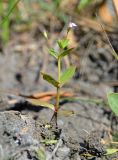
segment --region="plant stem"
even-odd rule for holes
[[[61,62],[59,57],[58,60],[58,81],[60,84],[60,79],[61,67]]]
[[[59,104],[60,96],[60,86],[58,86],[57,89],[56,103],[55,109],[56,111],[57,112],[59,108]],[[59,57],[58,60],[58,81],[60,84],[60,78],[61,66],[61,62]]]
[[[54,125],[55,123],[57,127],[57,113],[59,108],[60,94],[60,85],[57,87],[56,101],[55,110],[53,115],[51,119],[51,123]],[[58,81],[60,84],[60,79],[61,67],[61,62],[60,58],[57,59],[58,63]]]

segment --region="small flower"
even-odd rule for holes
[[[78,26],[74,23],[72,22],[71,22],[69,24],[69,28],[73,28]]]

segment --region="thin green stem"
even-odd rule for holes
[[[59,57],[58,59],[58,81],[60,84],[60,79],[61,67],[61,63],[59,62],[61,62]]]
[[[60,93],[59,87],[57,87],[57,91],[56,102],[56,106],[55,111],[57,112],[59,108],[59,105]]]
[[[59,108],[60,92],[60,86],[58,86],[57,89],[56,103],[56,108],[55,108],[57,112]],[[60,80],[61,66],[61,62],[59,57],[58,60],[58,81],[60,84]]]

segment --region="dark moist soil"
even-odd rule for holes
[[[105,156],[106,150],[110,141],[110,135],[118,131],[118,120],[104,102],[92,102],[78,101],[62,100],[60,104],[61,106],[61,110],[65,109],[66,110],[73,111],[71,115],[58,115],[58,126],[48,124],[53,114],[52,110],[34,106],[27,102],[24,98],[15,93],[30,94],[34,92],[39,92],[53,90],[52,86],[43,81],[38,72],[43,69],[55,76],[56,74],[56,64],[53,58],[48,57],[44,48],[45,42],[40,35],[38,41],[33,32],[27,33],[22,33],[20,36],[16,34],[14,40],[6,46],[0,54],[0,122],[0,160],[116,160],[118,157],[117,153],[110,156]],[[71,63],[77,65],[77,68],[75,76],[64,88],[64,90],[75,92],[77,96],[84,98],[88,97],[93,98],[100,98],[105,99],[107,91],[117,90],[117,86],[112,85],[108,83],[117,80],[118,63],[114,59],[111,54],[111,51],[108,45],[104,42],[104,38],[99,34],[91,30],[83,30],[80,26],[80,31],[77,31],[76,35],[79,36],[79,41],[80,49],[76,51],[76,55],[74,58],[74,55],[69,58]],[[15,99],[17,103],[7,103]],[[65,60],[62,66],[66,66]],[[80,61],[75,57],[79,57]]]

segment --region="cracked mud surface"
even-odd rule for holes
[[[79,114],[69,117],[58,117],[58,123],[59,127],[58,130],[55,128],[46,128],[45,126],[47,119],[45,122],[45,115],[49,114],[48,109],[44,109],[37,113],[33,113],[27,110],[21,113],[18,111],[12,111],[14,110],[0,112],[0,155],[3,160],[9,159],[18,160],[37,160],[41,159],[37,155],[38,151],[43,148],[46,159],[54,159],[61,160],[65,159],[69,160],[74,159],[82,159],[80,160],[89,159],[94,159],[98,160],[104,157],[104,155],[106,152],[106,145],[102,144],[102,140],[108,138],[108,129],[110,129],[110,121],[105,117],[99,121],[100,117],[103,117],[103,112],[99,106],[99,110],[94,105],[94,111],[92,108],[92,114],[90,111],[87,118],[86,115],[87,105],[82,105],[81,103],[75,104],[70,104],[63,105],[70,109],[74,106],[76,106],[72,109],[76,109],[76,112],[81,112],[81,116],[77,115]],[[57,140],[57,144],[48,144],[44,145],[41,141],[47,138],[49,140]],[[97,110],[98,112],[98,117],[92,117]],[[58,145],[57,149],[55,151],[56,145]],[[86,156],[89,154],[91,155],[90,157]],[[56,154],[53,154],[54,150]],[[80,105],[81,107],[76,108]],[[57,134],[59,136],[56,136],[56,132]],[[85,111],[84,106],[86,109]]]

